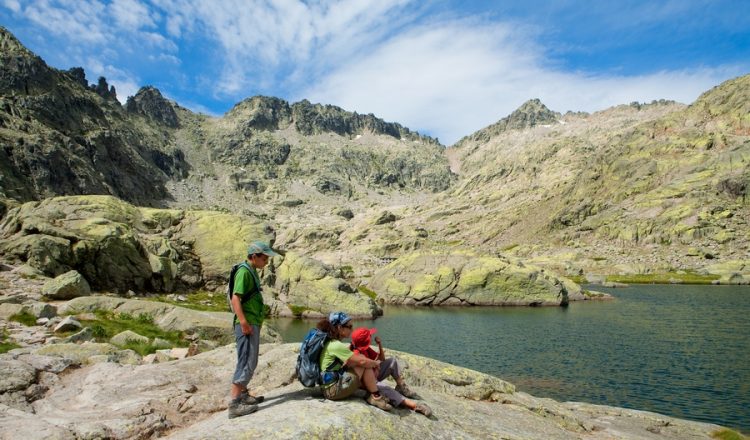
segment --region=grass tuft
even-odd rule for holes
[[[26,311],[24,311],[10,316],[9,319],[10,321],[14,321],[22,324],[26,326],[35,326],[37,319],[34,315]]]
[[[108,342],[114,336],[122,331],[129,330],[152,340],[157,337],[168,341],[175,347],[185,347],[190,345],[183,332],[173,331],[165,331],[154,324],[154,319],[150,314],[142,313],[136,316],[128,313],[116,313],[104,310],[100,310],[93,312],[97,319],[83,321],[85,325],[91,328],[94,339],[98,342]],[[158,349],[149,343],[142,343],[130,342],[124,348],[133,350],[142,356],[153,353]]]
[[[8,333],[4,328],[0,334],[0,354],[5,353],[9,351],[21,347],[17,344],[8,340]]]

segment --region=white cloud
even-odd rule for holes
[[[543,49],[531,43],[533,36],[519,32],[514,24],[481,24],[464,21],[421,27],[397,36],[379,48],[349,64],[342,65],[318,83],[301,92],[296,99],[307,98],[315,102],[332,103],[349,110],[374,113],[378,116],[439,137],[443,143],[449,144],[506,116],[528,99],[538,98],[553,110],[564,112],[568,110],[596,111],[615,105],[657,99],[672,99],[689,104],[701,93],[724,79],[742,73],[739,68],[724,67],[660,72],[635,76],[600,76],[584,73],[561,72],[545,65]]]
[[[87,43],[102,43],[107,40],[105,26],[101,16],[105,8],[103,4],[95,0],[63,1],[40,0],[31,4],[25,8],[23,12],[26,18],[40,26],[50,31],[54,34]]]
[[[382,39],[394,26],[408,19],[409,14],[400,7],[410,2],[402,0],[336,0],[309,3],[297,0],[261,1],[227,0],[219,7],[212,1],[177,1],[155,0],[155,4],[164,12],[168,34],[182,36],[200,29],[206,37],[215,40],[224,53],[224,66],[215,90],[221,95],[234,95],[251,88],[257,89],[258,84],[274,84],[302,78],[304,73],[307,80],[314,80],[319,72],[353,56],[370,45]]]
[[[20,12],[21,8],[21,6],[18,0],[3,0],[3,6],[12,11],[16,13]]]
[[[109,15],[114,18],[115,23],[122,29],[127,30],[135,30],[145,28],[152,28],[156,26],[156,21],[151,15],[153,14],[148,7],[137,0],[114,0],[109,6]]]

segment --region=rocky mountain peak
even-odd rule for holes
[[[290,105],[287,101],[274,97],[257,96],[243,100],[227,113],[227,117],[242,120],[243,126],[259,130],[270,131],[287,127],[292,123],[296,131],[305,136],[322,133],[332,132],[342,136],[354,136],[365,132],[386,135],[399,139],[419,140],[428,144],[439,144],[438,140],[409,130],[397,123],[389,123],[371,114],[362,115],[355,112],[350,112],[333,105],[314,104],[305,99]]]
[[[30,51],[10,32],[4,27],[0,26],[0,51],[4,56],[11,55],[19,55],[31,57],[35,57],[35,55]]]
[[[735,125],[740,121],[745,120],[750,112],[750,75],[744,75],[744,76],[729,80],[702,94],[690,107],[695,111],[702,111],[707,113],[709,118],[720,116],[724,116],[730,119],[730,124]],[[740,127],[736,127],[741,130],[748,130],[746,126]]]
[[[535,98],[527,101],[514,111],[508,116],[489,126],[459,140],[455,145],[457,147],[468,141],[472,141],[481,143],[485,143],[493,137],[498,135],[508,130],[519,130],[533,127],[538,125],[555,124],[561,117],[560,113],[554,112],[547,108],[540,100]]]
[[[0,26],[0,93],[6,94],[28,94],[39,88],[43,89],[51,87],[55,82],[51,70],[42,59],[31,52],[6,29]]]
[[[147,118],[172,128],[176,128],[180,125],[177,115],[171,102],[164,97],[158,89],[152,86],[144,86],[135,95],[128,98],[125,106],[127,111],[131,113],[139,114]]]
[[[243,125],[260,130],[272,131],[288,125],[291,121],[291,109],[288,102],[279,98],[258,95],[244,100],[237,104],[227,113],[226,118],[243,120]]]

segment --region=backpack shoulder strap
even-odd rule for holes
[[[255,289],[248,294],[244,294],[240,296],[241,304],[244,304],[256,294],[261,293],[260,279],[251,268],[247,262],[243,261],[238,267],[237,272],[243,268],[247,270],[250,274],[254,281]]]

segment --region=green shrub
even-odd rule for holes
[[[301,316],[305,311],[310,310],[308,307],[304,306],[292,305],[291,304],[287,306],[291,311],[294,316]]]
[[[135,321],[141,324],[154,324],[154,320],[152,316],[149,314],[145,313],[141,313],[136,317]]]
[[[121,348],[125,349],[129,349],[134,351],[140,355],[143,356],[156,352],[157,348],[153,346],[150,342],[143,342],[129,341]]]
[[[92,331],[92,335],[98,340],[105,339],[107,339],[107,333],[105,329],[102,325],[98,324],[95,324],[91,326],[90,327]]]

